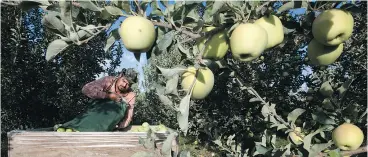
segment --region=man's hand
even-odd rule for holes
[[[114,93],[109,93],[108,98],[114,101],[118,101],[117,102],[121,100],[121,98],[118,94]]]
[[[123,122],[118,123],[117,128],[119,129],[123,129],[129,126],[129,122],[125,121],[121,121]]]

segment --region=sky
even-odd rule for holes
[[[121,63],[119,67],[115,70],[119,71],[123,68],[135,68],[139,73],[139,87],[141,91],[144,91],[144,88],[142,84],[144,83],[143,67],[148,64],[147,63],[147,58],[146,53],[142,53],[139,61],[137,61],[133,53],[127,50],[123,45],[121,40],[115,42],[115,44],[117,44],[121,43],[123,47],[124,52],[121,58]],[[118,18],[107,32],[106,31],[107,35],[113,30],[119,28],[120,24],[124,21],[126,17],[121,17],[119,18]],[[300,14],[304,14],[306,10],[305,8],[300,8],[296,9],[292,9],[288,11],[291,16],[295,16]],[[308,65],[302,72],[303,75],[307,75],[312,73],[312,70]],[[152,10],[150,6],[148,6],[147,9],[146,15],[148,16],[151,12]],[[301,88],[304,90],[308,90],[306,83],[304,83]],[[96,77],[98,78],[107,75],[107,73],[103,73]],[[165,7],[161,4],[158,6],[163,10],[165,10]],[[169,4],[175,4],[175,1],[169,1]],[[299,48],[305,50],[306,50],[307,46],[303,47]],[[109,64],[105,65],[109,67]],[[338,8],[341,6],[339,4]],[[205,2],[202,3],[205,5]],[[316,0],[311,0],[314,1]]]

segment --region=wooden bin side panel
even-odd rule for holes
[[[18,131],[16,132],[10,132],[8,135],[9,144],[8,153],[9,157],[65,157],[94,157],[100,156],[117,157],[126,156],[128,157],[139,151],[151,151],[143,147],[139,142],[139,137],[146,138],[147,133],[125,132],[36,132]],[[166,138],[168,134],[161,133],[157,133],[158,140],[157,141],[157,147],[161,149],[162,143]],[[177,146],[175,139],[173,142],[173,150]]]

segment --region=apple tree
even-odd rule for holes
[[[58,38],[49,43],[45,59],[51,61],[69,46],[82,45],[111,27],[116,19],[122,16],[126,17],[117,30],[112,30],[105,42],[105,52],[109,51],[111,46],[117,41],[121,41],[126,49],[134,53],[138,60],[142,53],[147,53],[149,64],[145,70],[146,91],[139,95],[139,104],[155,108],[156,113],[150,113],[149,109],[137,111],[136,116],[143,118],[145,114],[151,116],[146,118],[166,124],[177,130],[171,133],[162,150],[164,156],[171,149],[168,143],[176,136],[187,135],[202,136],[224,154],[232,156],[333,156],[358,154],[367,151],[362,145],[366,136],[366,121],[362,118],[366,116],[366,38],[366,2],[302,1],[204,1],[176,1],[173,5],[166,1],[119,1],[113,0],[109,2],[83,1],[64,1],[55,2],[47,1],[37,1],[21,2],[19,5],[26,9],[33,6],[43,8],[46,13],[43,17],[43,25]],[[94,15],[94,23],[89,23],[82,19],[86,13]],[[290,15],[294,9],[305,9],[301,14]],[[182,156],[189,156],[189,152],[182,152]],[[145,155],[141,151],[137,156]],[[310,70],[312,74],[305,74]]]

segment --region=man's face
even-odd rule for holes
[[[124,77],[120,77],[122,78],[119,78],[116,84],[117,87],[119,91],[124,92],[126,92],[129,88],[130,87],[129,84],[128,79],[127,81]]]

